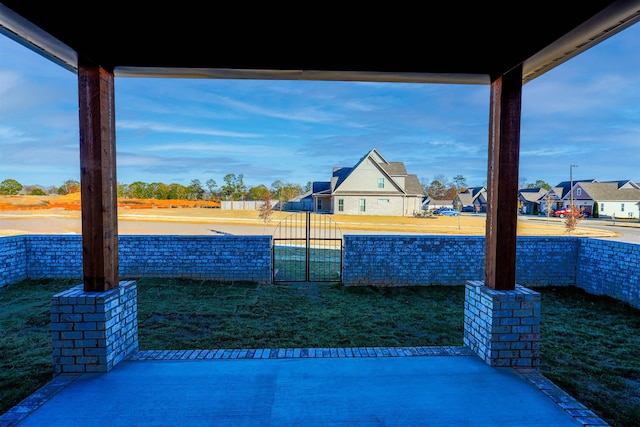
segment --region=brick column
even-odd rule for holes
[[[516,284],[515,290],[496,290],[484,285],[482,281],[467,281],[465,295],[464,324],[464,345],[471,349],[490,366],[503,367],[527,367],[539,369],[540,363],[540,294],[536,292]]]
[[[119,362],[138,348],[137,295],[136,281],[127,281],[112,289],[102,292],[85,292],[82,284],[55,295],[51,298],[51,326],[53,345],[54,374],[108,372]]]

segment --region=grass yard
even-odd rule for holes
[[[251,282],[229,284],[210,281],[142,278],[138,282],[139,349],[179,349],[392,346],[461,346],[463,338],[464,286],[405,287],[401,288],[345,287],[332,283],[312,284],[308,283],[261,285]],[[537,288],[542,295],[542,373],[613,426],[639,426],[640,419],[640,311],[610,298],[592,296],[576,288]],[[77,280],[36,281],[28,280],[0,289],[0,413],[4,412],[32,393],[52,378],[51,340],[49,330],[49,301],[52,295],[77,284]]]

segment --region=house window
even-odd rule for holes
[[[621,203],[621,212],[624,212],[625,208],[625,207],[624,203]]]
[[[344,200],[342,199],[338,199],[338,210],[339,212],[343,212],[344,210]]]
[[[389,204],[390,202],[390,200],[388,199],[378,199],[378,204]]]
[[[604,203],[601,203],[600,206],[600,211],[604,211],[605,207]]]
[[[364,199],[360,199],[359,202],[359,211],[361,212],[365,212],[366,210],[366,200]]]
[[[322,210],[322,199],[317,199],[317,211]]]
[[[576,191],[576,196],[581,196],[582,190],[581,188],[577,188]]]
[[[378,188],[384,188],[384,178],[379,178],[378,181]]]

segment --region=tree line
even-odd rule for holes
[[[59,187],[53,186],[45,187],[34,185],[24,185],[14,179],[4,179],[0,184],[0,195],[16,195],[20,194],[44,196],[49,195],[63,195],[80,191],[80,182],[75,180],[68,180]]]
[[[454,176],[451,180],[444,175],[440,174],[435,176],[431,181],[429,181],[423,177],[420,181],[424,194],[435,200],[452,200],[461,192],[466,191],[468,187],[467,182],[465,177],[461,175]],[[528,188],[542,188],[549,191],[552,187],[549,184],[542,180],[537,180],[532,183],[527,182],[526,178],[520,178],[519,189]]]
[[[174,183],[168,184],[160,182],[149,183],[141,181],[136,181],[129,184],[117,183],[117,194],[118,198],[169,200],[206,200],[221,201],[260,200],[271,199],[286,202],[311,189],[312,182],[308,182],[304,188],[298,184],[276,180],[268,188],[265,184],[249,187],[244,183],[244,175],[231,173],[223,176],[223,183],[219,186],[215,179],[207,179],[204,184],[198,179],[192,179],[189,185]],[[39,186],[25,186],[14,179],[6,179],[0,183],[0,195],[16,195],[20,194],[33,195],[63,195],[80,192],[80,182],[75,180],[68,180],[59,187],[53,186],[47,188]]]
[[[123,198],[170,200],[214,200],[218,201],[263,200],[267,199],[285,202],[311,190],[312,185],[310,181],[303,187],[298,184],[276,180],[269,186],[262,184],[248,188],[244,181],[244,175],[231,173],[224,176],[222,186],[213,179],[206,180],[204,184],[198,179],[192,179],[189,185],[184,185],[176,183],[167,184],[160,182],[149,183],[141,181],[136,181],[129,184],[117,183],[117,196]],[[430,181],[424,178],[420,181],[424,194],[435,200],[453,200],[459,192],[467,190],[466,177],[457,175],[450,179],[441,174],[436,176]],[[6,179],[0,183],[0,195],[7,195],[25,194],[30,195],[64,195],[80,191],[80,182],[75,180],[67,180],[59,187],[24,186],[14,179]],[[538,180],[533,183],[527,183],[521,178],[520,188],[543,188],[548,190],[552,187],[542,180]]]

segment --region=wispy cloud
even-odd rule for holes
[[[489,87],[480,85],[452,85],[352,82],[116,78],[117,173],[119,182],[153,181],[188,183],[193,179],[221,181],[227,173],[243,174],[248,185],[269,184],[278,179],[303,185],[310,180],[329,180],[333,166],[352,166],[369,150],[377,147],[388,160],[405,162],[408,172],[428,179],[438,175],[466,177],[469,185],[482,185],[486,180],[489,116]],[[640,41],[640,24],[636,24],[523,87],[520,159],[520,174],[534,182],[539,179],[554,184],[566,179],[568,164],[579,164],[578,177],[603,179],[640,179],[640,56],[637,52]],[[0,35],[0,179],[11,178],[30,184],[58,184],[79,175],[79,145],[77,77],[5,37]]]
[[[251,138],[260,137],[260,134],[248,133],[210,129],[197,128],[177,126],[171,126],[152,122],[130,121],[125,120],[117,122],[117,128],[123,129],[144,130],[155,132],[164,133],[189,134],[213,136],[219,136],[239,138]]]

